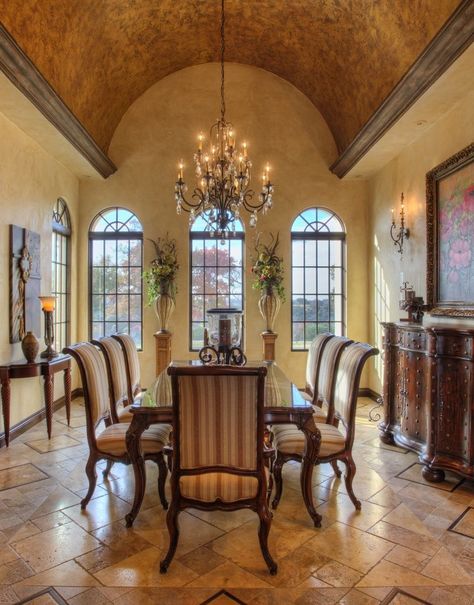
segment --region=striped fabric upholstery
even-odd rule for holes
[[[302,456],[304,452],[305,442],[305,437],[303,432],[298,429],[295,425],[289,424],[284,424],[280,425],[274,425],[272,430],[274,437],[273,446],[279,451],[285,454],[297,454]],[[320,457],[331,455],[343,450],[345,446],[345,436],[335,426],[325,423],[316,425],[321,433],[321,438]]]
[[[182,496],[186,498],[208,502],[213,502],[218,498],[224,502],[233,502],[250,498],[255,498],[258,490],[258,480],[254,477],[233,475],[229,473],[207,473],[199,475],[185,476],[180,477],[180,488]]]
[[[121,423],[119,424],[112,424],[99,434],[96,438],[96,442],[98,449],[102,452],[116,456],[123,457],[127,454],[126,439],[126,433],[129,427],[128,424]],[[168,441],[170,430],[170,425],[155,424],[145,431],[143,433],[140,439],[141,446],[144,453],[148,454],[160,452]]]
[[[85,375],[85,384],[83,384],[83,390],[88,392],[89,409],[94,427],[103,417],[109,416],[109,393],[106,369],[104,360],[101,354],[94,345],[87,343],[79,343],[71,347],[79,357],[82,364]]]
[[[369,351],[373,350],[369,345],[358,343],[353,343],[343,351],[339,363],[336,381],[334,399],[334,404],[336,412],[342,419],[345,425],[349,426],[351,419],[351,404],[357,397],[357,393],[359,386],[358,381],[356,384],[357,372],[360,364]]]
[[[306,370],[306,387],[310,394],[314,395],[316,387],[316,382],[322,353],[325,343],[333,336],[327,332],[316,336],[312,342],[308,351]]]
[[[318,384],[319,396],[326,405],[330,403],[332,395],[335,363],[342,347],[346,346],[351,341],[347,338],[335,336],[329,340],[323,350],[321,361]]]
[[[126,370],[125,360],[120,343],[115,339],[111,337],[105,337],[99,340],[101,345],[105,350],[110,364],[112,382],[111,387],[113,400],[112,404],[118,409],[117,411],[122,422],[128,422],[132,419],[126,419],[119,411],[124,402],[128,402],[128,390]]]
[[[140,365],[136,345],[132,337],[127,334],[118,334],[113,336],[123,344],[126,356],[128,361],[130,396],[132,399],[141,388],[140,385]]]
[[[192,469],[210,466],[229,466],[246,470],[257,470],[257,376],[222,376],[202,375],[200,376],[181,376],[179,381],[180,395],[180,465],[182,469]]]

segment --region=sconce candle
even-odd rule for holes
[[[398,252],[403,256],[403,248],[405,239],[408,239],[410,234],[409,229],[405,227],[405,214],[404,195],[402,192],[401,197],[400,222],[398,229],[395,221],[394,211],[392,208],[392,219],[390,233],[391,238],[394,243],[394,245],[398,247]]]
[[[54,296],[42,296],[39,297],[44,315],[45,319],[45,330],[44,337],[47,348],[39,356],[43,358],[49,358],[58,356],[58,353],[53,349],[54,339],[54,328],[53,315],[56,301]]]

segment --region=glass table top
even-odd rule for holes
[[[247,366],[254,367],[264,365],[267,369],[267,375],[265,381],[265,407],[279,408],[311,408],[311,404],[303,398],[296,386],[288,379],[280,368],[274,362],[248,362]],[[171,379],[165,369],[134,405],[146,407],[169,407],[172,403],[172,398]],[[200,361],[196,360],[188,361],[174,361],[172,365],[202,365]]]

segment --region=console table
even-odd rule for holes
[[[474,329],[453,325],[423,327],[415,324],[383,323],[383,344],[384,366],[383,393],[384,419],[379,425],[381,440],[386,443],[394,443],[417,452],[424,465],[422,473],[427,481],[438,482],[444,480],[444,470],[449,470],[468,478],[474,478]]]
[[[58,372],[63,371],[66,412],[68,425],[70,424],[71,390],[71,356],[61,354],[56,357],[47,359],[38,357],[33,363],[29,363],[25,360],[0,365],[1,397],[6,447],[9,445],[10,417],[10,407],[11,403],[10,390],[10,383],[11,379],[20,378],[26,378],[42,376],[44,380],[44,388],[45,406],[48,438],[51,438],[54,389],[54,374]]]

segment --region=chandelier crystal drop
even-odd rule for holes
[[[273,185],[269,177],[270,168],[267,163],[262,175],[262,190],[255,200],[255,192],[250,188],[252,163],[248,155],[248,146],[245,141],[238,147],[233,126],[225,118],[225,94],[224,79],[225,27],[224,0],[221,0],[221,116],[211,128],[208,142],[202,133],[198,135],[198,148],[194,155],[195,174],[197,181],[190,200],[186,199],[187,186],[184,180],[184,166],[182,160],[179,164],[178,177],[175,186],[175,197],[177,213],[188,212],[191,226],[200,212],[206,212],[208,225],[206,229],[210,234],[223,240],[235,234],[235,221],[239,219],[243,208],[250,213],[249,225],[254,228],[257,223],[257,213],[261,211],[265,214],[272,206]]]

